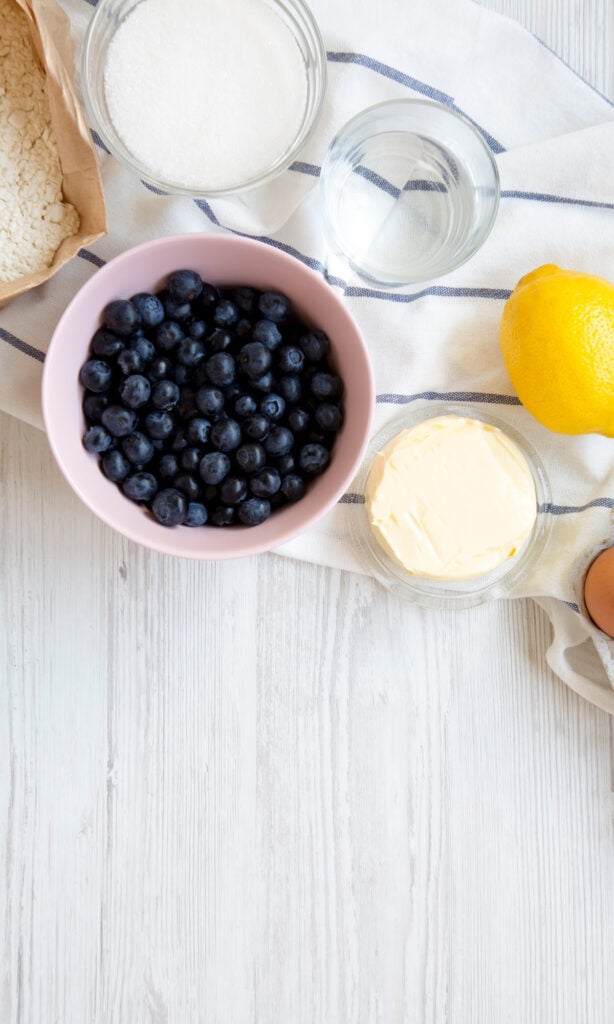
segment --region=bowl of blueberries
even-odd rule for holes
[[[51,339],[43,373],[43,412],[50,445],[63,474],[75,492],[100,519],[130,539],[164,553],[200,559],[229,559],[275,548],[310,526],[337,502],[357,472],[370,436],[375,389],[366,345],[352,317],[325,280],[293,257],[256,240],[222,235],[192,234],[153,240],[125,251],[96,272],[69,303]]]

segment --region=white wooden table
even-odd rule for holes
[[[614,840],[612,818],[612,726],[607,716],[573,696],[544,665],[551,632],[544,616],[529,602],[503,603],[449,616],[402,605],[369,580],[269,556],[225,565],[181,563],[149,553],[113,534],[86,511],[62,481],[41,433],[3,415],[0,428],[2,622],[0,685],[0,1024],[611,1024],[614,1019]],[[604,92],[614,97],[614,11],[610,0],[485,0],[489,6],[520,19]]]

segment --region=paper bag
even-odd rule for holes
[[[0,282],[0,307],[15,297],[47,280],[82,248],[91,244],[106,232],[104,198],[96,154],[73,86],[74,58],[69,19],[54,0],[13,0],[26,15],[30,27],[32,42],[46,75],[46,88],[53,131],[57,145],[62,173],[63,198],[76,208],[80,221],[78,233],[67,238],[61,243],[50,266],[44,269],[9,282]]]

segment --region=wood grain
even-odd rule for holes
[[[147,552],[115,535],[91,516],[63,483],[41,433],[0,414],[1,613],[0,673],[0,1024],[520,1024],[611,1024],[614,1001],[614,900],[611,725],[607,716],[575,697],[545,667],[550,631],[546,617],[530,602],[510,602],[453,614],[425,612],[399,602],[367,579],[270,556],[220,565],[180,562]],[[489,6],[523,20],[598,86],[614,95],[609,0],[542,4],[532,0],[489,0]]]

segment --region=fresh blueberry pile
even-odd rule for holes
[[[87,425],[83,440],[85,448],[98,456],[102,471],[132,501],[145,505],[164,526],[242,525],[255,526],[266,520],[273,510],[303,497],[310,480],[327,469],[336,435],[343,422],[342,381],[331,369],[328,336],[297,319],[286,296],[242,286],[221,289],[204,282],[194,270],[177,270],[168,277],[166,288],[156,294],[140,293],[127,300],[112,300],[102,312],[102,325],[92,337],[89,357],[79,372],[85,392],[83,407]]]

